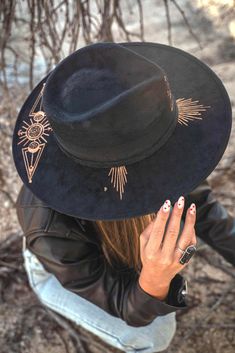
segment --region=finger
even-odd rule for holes
[[[140,238],[140,245],[143,246],[143,245],[145,246],[149,239],[150,234],[152,230],[155,218],[152,221],[151,220],[147,226],[140,235],[139,240]]]
[[[184,197],[180,196],[178,200],[174,205],[169,222],[167,228],[165,236],[163,241],[162,250],[163,252],[167,252],[169,254],[173,254],[173,253],[175,249],[177,239],[179,234],[181,222],[181,218],[183,213],[184,205]]]
[[[166,200],[159,210],[155,219],[153,223],[153,225],[149,238],[149,240],[146,246],[154,252],[158,250],[162,241],[165,230],[166,223],[168,219],[170,211],[171,204],[170,200]]]
[[[179,239],[177,242],[176,247],[176,251],[178,246],[180,248],[184,251],[186,247],[192,244],[194,244],[196,236],[195,232],[196,212],[196,207],[194,203],[188,208],[186,215],[184,227]],[[179,255],[182,255],[180,251],[179,250]]]
[[[195,230],[194,228],[194,232],[191,243],[196,246],[197,242],[197,239]]]

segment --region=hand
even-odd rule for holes
[[[150,223],[140,235],[140,253],[142,264],[142,269],[139,278],[139,284],[146,292],[160,299],[164,299],[167,295],[172,278],[179,272],[186,267],[188,263],[183,265],[178,262],[182,254],[177,248],[178,246],[183,250],[190,244],[196,245],[195,223],[196,219],[196,208],[195,204],[191,204],[186,213],[184,227],[180,236],[179,235],[180,225],[184,207],[184,197],[181,196],[174,206],[167,227],[166,226],[170,212],[170,200],[166,200],[164,204],[157,213],[156,217]],[[177,206],[181,204],[181,208]]]

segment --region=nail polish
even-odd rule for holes
[[[170,209],[171,204],[170,200],[166,200],[163,205],[162,208],[164,212],[168,212]]]
[[[189,210],[190,214],[194,215],[196,211],[196,207],[194,203],[192,203],[190,207],[190,212]]]
[[[183,208],[184,204],[184,197],[182,196],[180,196],[177,202],[177,205],[179,209]]]

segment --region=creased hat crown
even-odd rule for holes
[[[158,149],[166,140],[172,132],[176,123],[176,113],[177,107],[172,97],[169,93],[169,88],[164,70],[154,63],[133,51],[115,43],[96,43],[78,50],[60,62],[50,75],[46,83],[43,98],[44,109],[53,129],[56,140],[62,150],[72,158],[82,164],[90,166],[105,167],[133,163],[144,158]]]

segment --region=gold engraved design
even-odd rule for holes
[[[29,113],[29,123],[24,120],[21,128],[18,132],[19,140],[18,145],[22,143],[27,146],[22,148],[22,153],[25,166],[27,173],[29,183],[32,183],[32,178],[35,172],[47,141],[44,136],[49,136],[49,132],[53,131],[48,121],[45,113],[42,109],[42,101],[40,102],[44,91],[45,83],[44,83],[42,88]],[[195,120],[202,120],[201,113],[211,106],[203,106],[198,100],[194,101],[190,98],[178,98],[176,102],[178,110],[178,115],[177,120],[180,125],[188,126],[188,122]],[[111,176],[111,182],[116,190],[119,194],[121,201],[124,191],[124,187],[127,182],[127,170],[125,166],[118,167],[112,167],[109,172],[108,176]],[[167,85],[167,94],[171,103],[171,112],[173,109],[173,98],[168,80],[165,74],[164,79]],[[40,101],[39,110],[35,111],[39,103]]]
[[[18,132],[19,140],[18,145],[23,143],[23,146],[28,145],[22,148],[22,153],[25,166],[28,178],[29,183],[32,183],[32,178],[38,165],[41,156],[47,142],[44,136],[49,136],[48,132],[53,131],[48,121],[45,113],[42,109],[42,100],[40,103],[39,110],[35,112],[36,109],[43,94],[45,84],[44,82],[42,89],[39,94],[32,107],[29,114],[29,123],[24,120],[21,128]]]
[[[178,110],[178,122],[179,124],[188,126],[188,122],[192,120],[202,120],[201,112],[205,111],[208,108],[210,108],[210,106],[202,106],[204,105],[198,103],[199,101],[197,100],[192,102],[192,98],[184,99],[186,98],[178,98],[180,99],[176,99],[176,102]]]
[[[176,102],[178,110],[177,122],[182,125],[187,126],[188,126],[188,122],[195,120],[202,120],[201,112],[205,111],[206,109],[212,107],[210,106],[205,106],[201,104],[200,105],[198,100],[193,101],[192,98],[178,98],[180,99],[176,99]],[[120,167],[113,167],[110,169],[109,176],[112,170],[112,176],[115,175],[122,175],[117,178],[121,179],[122,183],[121,190],[123,191],[120,194],[120,199],[122,199],[122,194],[124,190],[123,176],[124,170],[127,175],[127,171],[125,166]],[[167,77],[164,74],[164,79],[167,85],[167,93],[170,99],[171,103],[171,112],[173,109],[173,98]],[[125,174],[125,182],[127,182],[127,179]],[[116,184],[116,180],[114,183],[114,188]],[[113,182],[113,176],[111,182],[112,184]],[[122,168],[121,170],[118,168]]]
[[[122,166],[118,167],[112,167],[109,172],[108,176],[112,175],[111,176],[111,182],[113,185],[113,187],[116,187],[116,191],[119,191],[120,199],[122,199],[122,195],[124,192],[124,186],[127,181],[126,175],[127,173],[126,167],[125,166]]]

